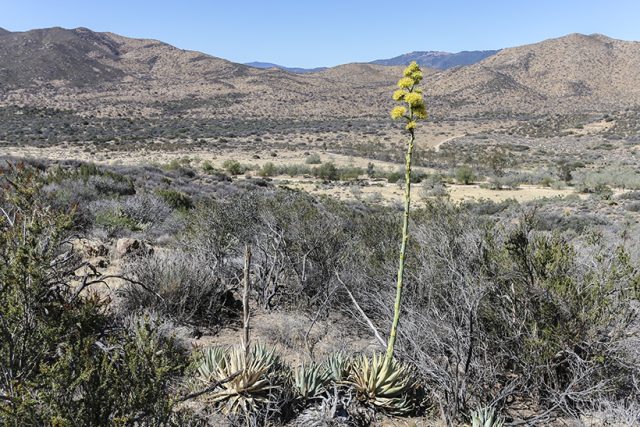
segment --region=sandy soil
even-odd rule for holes
[[[201,150],[154,151],[146,148],[135,152],[113,152],[92,154],[88,151],[75,147],[57,146],[53,147],[5,147],[0,150],[0,155],[8,155],[31,158],[47,158],[55,160],[72,159],[110,165],[166,164],[174,160],[189,159],[193,167],[198,168],[205,160],[220,169],[226,160],[237,160],[242,163],[258,168],[269,162],[276,165],[297,164],[304,164],[307,156],[304,151],[278,151],[276,157],[271,156],[272,150],[264,149],[251,152],[241,151]],[[342,200],[350,200],[357,199],[386,204],[402,203],[403,190],[401,184],[391,184],[381,180],[366,181],[364,185],[337,183],[325,185],[312,178],[280,176],[275,178],[275,182],[315,194],[329,195]],[[488,199],[495,201],[514,199],[521,202],[547,197],[563,197],[574,193],[573,189],[555,189],[526,185],[516,190],[496,190],[484,189],[477,185],[447,185],[452,201]],[[322,162],[333,162],[338,166],[353,166],[365,169],[370,161],[378,171],[395,171],[401,169],[401,165],[394,163],[368,159],[368,158],[320,152],[314,152],[319,155]],[[414,203],[419,204],[423,202],[420,185],[414,185]],[[459,136],[440,138],[436,147]],[[433,171],[425,168],[413,168],[417,172],[428,173]]]
[[[299,180],[284,180],[287,186],[303,190],[313,194],[329,195],[341,200],[351,200],[355,199],[389,205],[402,203],[404,191],[402,185],[397,183],[393,184],[382,181],[369,181],[367,186],[349,185],[339,185],[335,184],[325,185],[311,179],[301,179]],[[509,199],[514,199],[521,203],[542,198],[565,197],[575,193],[573,188],[557,189],[527,185],[523,185],[517,190],[493,190],[481,188],[477,185],[461,185],[453,184],[446,186],[452,201],[457,202],[472,200],[488,199],[496,202],[500,202]],[[421,194],[421,188],[419,184],[412,186],[412,202],[414,206],[419,206],[425,203],[425,199]]]

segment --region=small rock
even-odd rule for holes
[[[108,247],[102,243],[98,241],[94,241],[86,239],[80,239],[79,243],[81,249],[87,257],[91,258],[98,257],[102,257],[108,255],[109,251]]]
[[[153,253],[153,248],[147,244],[137,239],[129,238],[122,238],[117,240],[116,244],[115,253],[117,257],[122,258],[128,256],[132,256],[149,255]]]

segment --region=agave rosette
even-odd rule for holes
[[[360,399],[377,407],[390,414],[401,415],[411,412],[414,408],[413,395],[416,382],[414,374],[410,367],[395,360],[386,365],[384,355],[375,354],[370,358],[362,355],[354,360],[349,378],[347,383],[353,386]]]
[[[270,402],[271,390],[279,386],[273,382],[281,366],[280,360],[273,350],[267,350],[264,346],[258,345],[253,347],[245,359],[244,349],[240,347],[234,347],[227,349],[216,347],[207,348],[203,350],[203,358],[198,370],[202,380],[206,382],[213,382],[225,379],[240,371],[237,376],[221,385],[221,390],[211,394],[209,398],[211,402],[223,405],[223,411],[227,413],[247,412],[255,409],[257,405]]]
[[[472,413],[472,427],[503,427],[504,423],[501,417],[496,414],[494,407],[485,407],[477,410]]]
[[[313,363],[307,364],[303,364],[293,370],[293,385],[299,397],[303,399],[310,399],[319,398],[326,390],[326,385],[330,379],[330,375],[325,366]]]

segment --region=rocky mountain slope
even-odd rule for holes
[[[448,105],[470,111],[505,110],[526,112],[607,111],[640,105],[640,43],[612,39],[602,35],[590,35],[573,34],[529,45],[506,49],[476,64],[443,72],[434,76],[430,84],[434,96],[445,97]]]
[[[261,118],[319,120],[328,118],[385,117],[391,103],[389,96],[402,68],[372,64],[348,64],[308,74],[297,74],[278,69],[259,69],[197,52],[182,50],[156,40],[134,39],[110,33],[97,33],[84,28],[72,29],[53,28],[17,33],[0,31],[0,105],[31,105],[67,109],[98,116],[189,116],[246,119]],[[474,64],[445,70],[426,69],[425,85],[432,114],[439,117],[487,115],[536,114],[618,110],[640,105],[640,43],[616,40],[600,35],[572,35],[530,45],[504,49]]]

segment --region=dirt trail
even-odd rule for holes
[[[457,138],[464,136],[464,134],[458,134],[445,139],[436,143],[432,148],[437,152],[439,151],[441,146],[445,143],[449,142]]]

